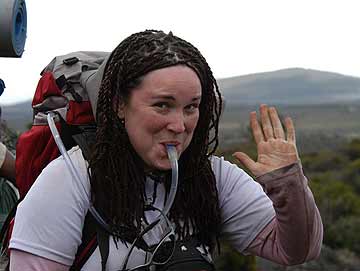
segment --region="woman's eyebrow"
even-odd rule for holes
[[[194,101],[201,100],[201,94],[200,96],[195,97],[191,100]]]
[[[173,96],[169,95],[157,95],[152,97],[154,99],[162,99],[173,100],[173,101],[177,99]],[[201,95],[199,96],[197,96],[191,99],[192,101],[196,101],[201,99]]]
[[[151,97],[154,99],[165,99],[172,100],[176,100],[175,97],[174,97],[170,95],[158,95]]]

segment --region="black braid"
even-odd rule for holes
[[[210,68],[202,55],[194,46],[170,33],[166,34],[160,31],[148,30],[130,36],[120,43],[112,53],[108,61],[100,89],[97,107],[97,121],[98,125],[94,150],[90,164],[91,174],[92,199],[96,207],[115,230],[121,223],[133,229],[133,234],[140,231],[140,222],[144,215],[144,193],[145,179],[144,164],[133,148],[130,142],[124,126],[119,119],[114,109],[114,99],[119,99],[127,103],[131,90],[141,82],[141,78],[150,71],[175,65],[186,65],[196,72],[201,82],[202,96],[199,108],[200,113],[197,125],[191,143],[181,156],[179,163],[179,187],[174,204],[170,212],[170,219],[176,223],[176,230],[180,237],[184,238],[193,232],[198,235],[201,241],[213,248],[220,231],[220,215],[218,194],[214,175],[209,158],[215,151],[218,145],[218,126],[222,101],[218,86]],[[165,188],[169,191],[170,181],[170,176]]]

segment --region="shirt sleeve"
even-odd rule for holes
[[[29,253],[21,251],[15,249],[11,251],[10,267],[10,271],[22,271],[26,270],[37,271],[50,270],[63,271],[67,271],[69,270],[69,266],[64,265]]]
[[[79,171],[83,186],[78,184],[72,177],[62,157],[51,162],[43,171],[39,176],[27,194],[23,201],[19,204],[15,218],[15,222],[9,248],[23,251],[66,265],[71,266],[78,247],[81,242],[83,224],[85,216],[89,206],[88,196],[90,189],[90,185],[88,180],[85,162],[82,158],[82,153],[79,151],[69,155],[75,162],[75,166]]]
[[[275,212],[271,201],[264,192],[260,184],[256,182],[244,171],[237,166],[219,157],[213,157],[212,162],[213,169],[217,180],[217,184],[222,221],[222,227],[221,238],[227,241],[236,249],[242,253],[261,231],[275,216]]]
[[[250,245],[246,251],[281,264],[288,265],[299,264],[309,260],[316,259],[320,254],[323,235],[323,226],[319,211],[315,203],[314,198],[307,184],[308,182],[303,173],[300,163],[298,162],[283,168],[275,170],[258,178],[258,181],[264,186],[265,190],[273,202],[276,214],[276,218],[267,226],[262,231]]]

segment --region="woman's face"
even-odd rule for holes
[[[184,65],[177,65],[152,71],[145,75],[140,85],[133,89],[126,104],[121,106],[118,112],[120,118],[125,119],[125,126],[130,140],[135,150],[147,165],[151,169],[156,169],[165,170],[171,168],[167,155],[166,144],[175,144],[179,157],[189,145],[199,118],[199,107],[201,99],[201,83],[196,73],[190,68]]]

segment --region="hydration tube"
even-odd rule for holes
[[[56,126],[53,118],[57,115],[53,112],[49,112],[47,116],[47,120],[52,134],[57,145],[73,178],[75,179],[76,183],[81,184],[84,191],[87,191],[83,183],[80,178],[79,174],[74,165],[66,150]],[[172,180],[169,194],[168,198],[164,207],[163,214],[166,216],[170,210],[175,198],[176,193],[178,184],[178,170],[177,153],[176,149],[174,145],[169,144],[167,147],[168,156],[171,164],[172,172]],[[88,195],[89,200],[90,204],[89,210],[94,217],[103,228],[109,232],[113,234],[113,232],[110,227],[103,219],[92,204],[91,202],[90,195]],[[154,220],[164,220],[163,216],[161,214]]]
[[[168,158],[169,158],[171,165],[172,172],[172,176],[171,185],[168,198],[163,210],[164,215],[166,216],[170,210],[171,207],[174,201],[177,190],[178,182],[178,161],[177,152],[175,146],[171,144],[168,144],[167,147]]]

